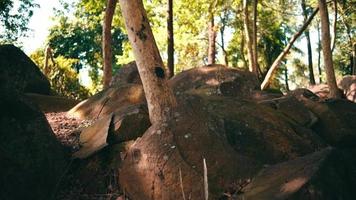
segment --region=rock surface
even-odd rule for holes
[[[356,161],[355,157],[356,149],[334,149],[328,148],[321,151],[299,158],[272,166],[266,168],[256,177],[252,181],[243,191],[240,195],[240,199],[269,200],[296,199],[294,200],[306,199],[321,200],[344,199],[353,199],[356,195],[355,186],[356,188]]]
[[[126,84],[119,86],[112,86],[107,89],[100,92],[96,94],[88,99],[81,102],[69,111],[67,115],[83,119],[96,119],[110,114],[121,109],[125,108],[129,105],[135,105],[144,103],[145,99],[143,90],[142,85],[134,84]]]
[[[338,87],[343,90],[344,95],[348,100],[353,102],[356,103],[356,75],[347,75],[349,76],[344,76],[343,79],[338,82]]]
[[[112,86],[117,86],[124,85],[129,83],[134,84],[142,84],[137,67],[136,62],[134,61],[122,66],[113,77],[113,78],[110,84]]]
[[[227,185],[236,180],[247,180],[254,176],[264,164],[273,164],[311,153],[325,146],[318,138],[313,136],[310,132],[303,135],[295,132],[283,115],[267,107],[252,102],[238,101],[231,97],[201,96],[197,93],[183,97],[182,104],[174,114],[174,118],[168,122],[156,126],[152,126],[145,132],[141,138],[137,139],[124,157],[123,165],[120,172],[120,182],[122,187],[132,199],[180,199],[182,195],[179,179],[179,171],[181,171],[185,194],[193,199],[200,199],[203,194],[203,166],[202,158],[206,158],[208,169],[210,198],[215,199],[222,195],[224,189]]]
[[[55,192],[57,183],[58,183],[66,165],[66,156],[63,148],[56,139],[43,113],[33,104],[26,98],[14,91],[1,87],[0,92],[1,93],[0,104],[1,109],[0,116],[0,169],[1,173],[0,180],[0,199],[37,199],[42,200],[50,198]]]
[[[51,93],[50,84],[46,77],[45,77],[31,59],[18,48],[12,45],[0,45],[0,82],[9,86],[21,92],[34,93],[44,94],[48,95]]]

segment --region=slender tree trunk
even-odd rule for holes
[[[312,51],[310,36],[308,28],[305,31],[305,36],[307,40],[307,44],[308,60],[309,79],[310,86],[311,85],[315,85],[315,81],[313,68]],[[304,22],[306,22],[308,18],[308,14],[305,1],[306,0],[302,0],[301,5],[303,12],[304,18]]]
[[[293,35],[288,44],[283,50],[280,54],[275,60],[269,69],[261,85],[261,90],[262,90],[266,89],[269,85],[272,77],[277,68],[280,64],[284,58],[289,52],[294,43],[297,39],[303,32],[308,26],[314,17],[317,13],[319,9],[317,7],[308,19],[303,25],[297,33]]]
[[[253,27],[252,32],[253,38],[252,36],[253,50],[253,59],[254,67],[256,71],[255,73],[258,75],[258,72],[262,70],[259,69],[258,58],[257,41],[257,10],[258,0],[254,0],[253,3]]]
[[[243,0],[244,21],[245,40],[247,44],[248,59],[249,65],[249,70],[257,75],[256,64],[255,66],[253,52],[252,38],[249,25],[250,24],[249,20],[248,1],[249,0]]]
[[[214,19],[214,15],[215,14],[211,13],[209,24],[208,28],[209,28],[208,32],[209,36],[208,56],[208,65],[215,64],[216,58],[216,45],[215,43],[216,39],[216,35]]]
[[[224,65],[227,66],[228,66],[228,59],[227,50],[226,52],[224,41],[225,43],[224,38],[224,28],[222,28],[220,29],[221,41],[221,48],[223,53],[224,59]]]
[[[138,69],[142,82],[148,106],[150,120],[153,125],[167,121],[171,115],[172,108],[176,106],[176,100],[171,90],[168,86],[163,63],[152,32],[142,0],[120,0],[120,5],[128,34],[129,40],[131,44]]]
[[[334,31],[333,33],[333,37],[331,51],[333,52],[335,48],[336,43],[337,29],[337,21],[338,13],[337,4],[337,0],[333,0],[334,6],[334,16],[333,31]]]
[[[290,91],[289,85],[288,82],[288,70],[287,65],[284,70],[285,82],[286,90],[289,91]]]
[[[330,47],[330,37],[329,20],[327,7],[326,0],[318,0],[318,4],[320,9],[321,29],[322,37],[322,46],[324,62],[327,80],[330,92],[329,95],[332,98],[341,98],[341,94],[337,86],[336,81],[333,65],[331,48]]]
[[[45,50],[45,55],[44,70],[44,74],[47,78],[49,74],[49,63],[48,65],[49,61],[48,63],[49,59],[49,54],[51,50],[51,49],[48,45]]]
[[[351,61],[352,71],[352,75],[356,75],[356,43],[354,43],[353,46],[352,63]]]
[[[106,7],[104,20],[103,27],[103,37],[102,41],[103,57],[103,87],[105,88],[109,88],[112,77],[112,65],[113,61],[112,48],[111,43],[112,45],[112,36],[111,32],[113,16],[115,11],[116,3],[117,5],[117,0],[107,0],[107,7]]]
[[[320,31],[320,25],[319,27],[320,22],[318,20],[318,25],[317,29],[318,33],[318,64],[319,80],[319,84],[322,83],[322,77],[321,62],[321,46]]]
[[[244,31],[241,31],[241,44],[240,48],[242,60],[244,64],[244,68],[247,68],[248,66],[248,64],[246,60],[244,52],[245,46],[245,42]]]
[[[53,56],[52,49],[50,46],[47,46],[45,52],[45,57],[44,70],[44,74],[47,78],[50,74],[49,63],[49,58],[51,61],[53,66],[57,64],[56,63]]]
[[[221,48],[223,53],[224,59],[224,65],[227,66],[228,66],[229,62],[228,64],[228,57],[227,52],[225,48],[225,42],[224,38],[225,34],[226,20],[226,10],[224,10],[224,17],[221,17],[221,21],[222,25],[220,29],[220,34],[221,44]]]
[[[173,18],[173,0],[168,0],[168,11],[167,26],[167,30],[168,36],[167,41],[168,45],[167,50],[168,59],[167,62],[169,73],[169,78],[173,77],[174,75],[174,37]]]

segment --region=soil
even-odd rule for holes
[[[86,163],[91,161],[76,160],[72,160],[64,170],[63,168],[63,177],[57,185],[56,194],[55,193],[51,199],[62,200],[74,200],[78,199],[83,200],[111,200],[124,199],[118,189],[117,181],[114,179],[117,179],[117,173],[110,171],[104,171],[104,170],[97,172],[102,176],[107,176],[110,180],[107,185],[107,193],[98,193],[88,192],[87,183],[82,180],[78,175],[78,171],[83,168],[85,168]],[[95,120],[81,120],[77,118],[69,117],[66,114],[66,112],[51,112],[47,113],[44,113],[53,131],[57,138],[67,149],[69,154],[71,154],[79,149],[79,136],[82,129],[92,124]]]

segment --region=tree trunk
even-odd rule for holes
[[[253,58],[254,62],[253,62],[255,66],[254,67],[256,71],[257,76],[258,75],[258,71],[262,71],[259,69],[258,60],[257,41],[257,10],[258,0],[254,0],[253,3],[253,27],[252,32],[253,38],[252,36],[253,48]]]
[[[341,94],[337,86],[336,81],[333,65],[331,48],[330,47],[330,37],[329,20],[327,7],[326,0],[318,0],[318,4],[320,9],[321,29],[321,35],[323,55],[326,74],[327,81],[329,88],[330,91],[329,96],[332,98],[341,98]]]
[[[284,58],[289,52],[294,43],[297,39],[303,32],[308,26],[314,17],[317,13],[319,9],[317,7],[308,19],[303,25],[297,33],[293,35],[288,44],[283,50],[280,54],[275,60],[269,69],[261,85],[261,90],[262,90],[266,89],[269,85],[272,77],[277,68],[280,64]]]
[[[214,14],[211,13],[209,24],[209,28],[208,32],[209,36],[208,56],[208,65],[215,64],[216,56],[216,47],[215,43],[216,39],[216,34],[214,20]]]
[[[171,90],[167,84],[166,74],[163,63],[152,32],[142,0],[120,0],[120,4],[123,17],[125,20],[125,24],[128,34],[129,40],[132,46],[135,59],[142,82],[148,106],[150,120],[153,125],[167,121],[171,115],[172,108],[176,106],[176,100]]]
[[[318,64],[319,80],[319,84],[322,83],[322,78],[321,63],[321,45],[320,32],[320,28],[319,24],[320,24],[318,21],[318,28],[317,26],[318,36]]]
[[[353,46],[353,51],[352,58],[353,56],[351,64],[352,68],[352,75],[356,75],[356,43],[354,43]]]
[[[336,43],[337,27],[337,16],[338,18],[337,0],[333,0],[334,6],[334,16],[333,31],[334,31],[333,36],[331,51],[333,52],[335,48]]]
[[[245,46],[245,42],[244,31],[241,31],[241,44],[240,48],[242,60],[244,65],[244,68],[247,68],[248,66],[248,64],[246,60],[244,52]]]
[[[102,40],[103,58],[103,86],[104,88],[108,88],[110,84],[112,77],[112,65],[113,61],[112,48],[111,46],[112,42],[112,37],[111,32],[113,16],[115,11],[116,3],[117,5],[117,0],[107,0],[107,7],[106,7],[104,20],[103,27],[103,36]]]
[[[286,89],[288,91],[290,91],[288,80],[288,69],[286,65],[284,72],[285,79],[285,83]]]
[[[168,34],[167,41],[168,45],[167,49],[167,53],[168,57],[167,62],[169,73],[168,78],[170,78],[174,76],[174,38],[173,19],[173,0],[168,0],[168,9],[167,28],[167,36]]]
[[[220,18],[222,19],[220,20],[222,24],[222,25],[220,29],[220,34],[221,44],[221,48],[223,53],[224,59],[224,65],[227,66],[228,66],[229,62],[228,64],[228,57],[227,52],[225,48],[225,39],[224,41],[226,22],[226,10],[224,10],[224,16]]]
[[[249,71],[253,72],[253,73],[257,74],[256,65],[255,67],[253,52],[252,38],[249,26],[249,15],[248,6],[248,2],[247,0],[243,0],[244,21],[244,26],[245,38],[247,45],[248,58],[249,66]]]
[[[308,63],[309,77],[309,81],[310,85],[315,85],[315,81],[313,67],[312,54],[312,50],[310,36],[308,28],[306,31],[305,29],[305,36],[307,40],[307,44],[308,58]],[[304,18],[304,22],[306,22],[308,18],[308,14],[307,12],[305,0],[302,0],[301,5],[303,12]]]
[[[47,78],[49,74],[49,67],[48,62],[49,64],[48,60],[49,62],[49,53],[51,50],[51,49],[48,45],[45,50],[45,55],[44,70],[44,74]]]

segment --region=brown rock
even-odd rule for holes
[[[349,76],[344,76],[342,80],[338,82],[338,87],[343,90],[344,95],[348,100],[353,102],[356,103],[356,75],[347,75]]]
[[[43,113],[36,106],[23,96],[14,91],[8,90],[1,87],[0,90],[1,95],[0,102],[0,106],[1,110],[0,115],[0,167],[1,174],[0,179],[0,199],[35,199],[44,200],[49,198],[54,194],[56,185],[59,181],[66,167],[66,156],[63,148],[59,143],[53,133]]]
[[[136,62],[134,61],[122,66],[113,77],[112,81],[110,84],[110,86],[118,86],[128,84],[128,83],[133,84],[142,84],[137,67]]]
[[[356,187],[356,168],[355,149],[334,149],[328,148],[321,151],[299,158],[279,164],[268,167],[265,169],[256,177],[252,181],[247,187],[243,189],[243,194],[240,195],[240,199],[269,200],[290,199],[311,199],[315,200],[352,199],[356,196],[356,192],[354,188]]]
[[[209,66],[204,66],[190,69],[182,72],[178,74],[168,81],[171,87],[172,87],[176,95],[183,92],[187,91],[191,89],[208,88],[215,88],[216,90],[220,90],[221,93],[227,96],[247,96],[254,90],[259,90],[259,83],[257,79],[253,74],[249,72],[227,67],[222,65],[213,65]]]
[[[203,157],[207,162],[210,198],[215,199],[222,195],[225,187],[232,182],[240,179],[247,180],[255,175],[263,164],[272,164],[291,159],[313,152],[324,145],[308,133],[302,136],[296,133],[282,115],[270,108],[247,101],[237,101],[233,98],[201,95],[187,95],[181,99],[181,104],[175,112],[173,117],[169,122],[152,126],[133,144],[124,157],[123,165],[120,172],[120,182],[122,187],[132,199],[178,199],[182,197],[179,170],[182,175],[182,183],[185,195],[195,199],[201,199],[203,195]]]
[[[18,48],[12,45],[0,45],[0,82],[8,87],[15,89],[21,92],[34,93],[44,94],[49,95],[51,91],[49,82],[39,69],[29,57]]]
[[[81,119],[92,119],[99,118],[103,116],[108,115],[123,108],[126,108],[126,106],[131,105],[141,104],[145,102],[145,99],[143,90],[142,85],[134,84],[127,84],[119,86],[112,86],[96,94],[88,99],[81,102],[69,111],[67,115],[77,117]]]

